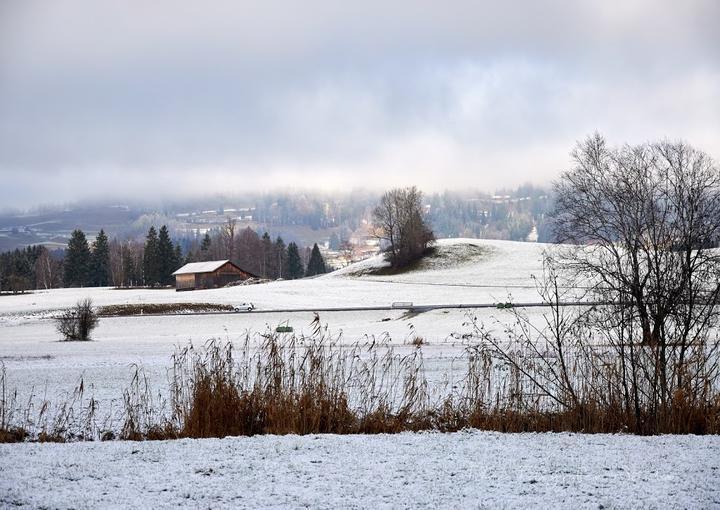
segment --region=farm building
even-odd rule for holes
[[[205,289],[222,287],[232,282],[247,279],[256,276],[243,270],[233,263],[228,260],[188,263],[173,273],[176,280],[176,291],[186,290]]]

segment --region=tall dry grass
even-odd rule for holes
[[[7,390],[4,368],[0,373],[0,441],[62,441],[118,438],[132,440],[217,437],[260,434],[369,433],[390,433],[427,430],[452,431],[468,428],[509,432],[548,431],[720,434],[720,392],[709,378],[705,388],[678,389],[672,397],[672,404],[659,414],[651,399],[640,401],[640,409],[629,408],[619,376],[623,364],[607,345],[564,342],[559,350],[556,337],[539,335],[528,330],[507,327],[500,340],[471,320],[472,333],[466,335],[467,346],[456,363],[462,366],[462,376],[454,384],[432,386],[427,379],[421,345],[398,352],[388,337],[367,339],[349,346],[330,334],[317,323],[310,336],[269,333],[256,336],[248,334],[239,344],[214,339],[199,347],[190,344],[175,351],[169,373],[169,393],[163,396],[150,383],[141,367],[134,367],[130,384],[123,393],[121,410],[102,414],[94,398],[85,394],[83,381],[55,407],[46,398],[19,403],[16,392]],[[569,328],[567,337],[577,339],[577,332]],[[694,385],[703,379],[693,376]]]
[[[417,422],[427,409],[426,382],[422,376],[422,357],[419,349],[408,355],[396,354],[388,339],[347,346],[318,327],[312,336],[285,335],[269,332],[256,338],[248,334],[238,348],[233,343],[211,340],[199,349],[189,345],[174,352],[170,375],[169,412],[161,419],[148,398],[149,388],[137,384],[125,394],[126,418],[121,437],[131,439],[146,437],[221,437],[229,435],[335,433],[339,434],[391,432],[428,427]],[[142,381],[142,376],[136,374],[135,381]]]
[[[16,442],[30,439],[42,442],[60,442],[97,439],[101,437],[102,432],[111,429],[111,415],[107,415],[100,423],[98,402],[91,396],[87,398],[83,378],[72,391],[56,399],[56,404],[51,403],[46,394],[39,398],[34,387],[30,389],[28,398],[20,402],[18,388],[8,389],[7,376],[5,366],[0,361],[0,442]]]

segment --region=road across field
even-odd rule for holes
[[[123,315],[100,315],[104,318],[114,318],[160,316],[172,316],[237,315],[260,314],[291,313],[336,312],[394,311],[403,310],[415,313],[421,313],[434,310],[457,309],[499,309],[522,308],[551,307],[555,304],[543,302],[511,303],[470,303],[448,304],[426,304],[416,305],[412,304],[394,305],[382,305],[339,307],[276,308],[270,309],[257,309],[237,311],[216,311],[194,312]],[[602,302],[571,301],[556,303],[559,307],[586,307],[608,305],[612,303]]]

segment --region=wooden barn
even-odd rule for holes
[[[188,263],[173,273],[176,281],[176,291],[216,288],[222,287],[232,282],[247,279],[256,276],[243,270],[233,263],[228,260]]]

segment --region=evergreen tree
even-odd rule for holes
[[[185,264],[185,261],[182,254],[182,248],[180,243],[177,243],[174,248],[173,265],[172,272],[174,272]]]
[[[273,270],[274,278],[286,278],[285,270],[287,255],[286,250],[286,246],[282,238],[278,235],[273,247]]]
[[[175,269],[175,250],[169,235],[169,231],[165,225],[160,228],[158,240],[158,249],[157,253],[159,273],[158,280],[163,285],[167,285],[171,284],[173,280],[172,273]]]
[[[313,276],[326,273],[327,271],[326,265],[318,246],[316,242],[313,247],[307,267],[306,276]]]
[[[31,286],[31,281],[34,280],[34,275],[32,269],[32,261],[31,263],[32,254],[30,250],[31,246],[25,249],[16,249],[14,253],[13,262],[11,268],[11,273],[22,280],[27,289],[22,289],[27,291]]]
[[[143,272],[145,285],[154,285],[160,282],[159,242],[156,229],[152,225],[148,232],[146,239],[143,258]]]
[[[211,238],[208,232],[206,232],[202,240],[200,248],[200,254],[199,258],[201,261],[205,261],[209,260],[210,256],[210,250],[212,242]]]
[[[66,252],[64,264],[64,283],[66,287],[82,287],[87,286],[91,283],[90,274],[91,254],[85,234],[81,230],[77,229],[72,232]]]
[[[137,285],[140,279],[138,278],[137,269],[131,248],[127,245],[122,247],[121,254],[122,266],[122,270],[124,277],[123,285],[130,286]]]
[[[0,290],[9,290],[15,292],[22,292],[34,288],[38,288],[38,280],[36,272],[37,265],[36,264],[38,260],[43,254],[47,255],[47,250],[41,246],[29,246],[24,249],[17,249],[11,252],[7,252],[0,254]]]
[[[91,284],[94,286],[108,286],[110,279],[110,259],[108,239],[102,228],[96,238],[93,244],[93,248],[91,258]]]
[[[261,262],[262,269],[261,276],[264,278],[274,278],[272,271],[274,257],[273,256],[273,245],[270,237],[267,231],[262,236],[261,244],[262,242],[262,264]]]
[[[296,242],[290,242],[287,249],[286,261],[285,278],[292,279],[302,278],[304,275],[304,269],[298,248]]]

